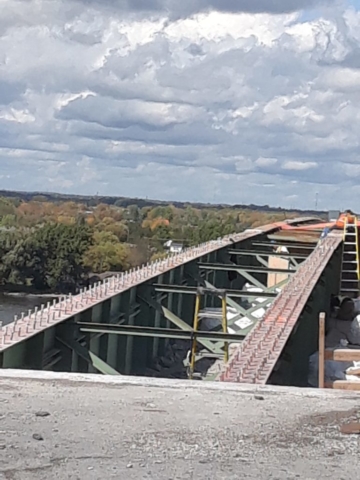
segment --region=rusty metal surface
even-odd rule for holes
[[[296,274],[292,277],[287,285],[268,310],[263,318],[249,334],[241,345],[237,347],[229,361],[223,368],[217,379],[221,381],[262,384],[266,383],[311,293],[334,252],[343,240],[339,234],[329,234],[315,249],[308,258],[299,268]]]
[[[36,308],[33,312],[29,311],[28,315],[17,319],[13,322],[0,328],[0,352],[16,344],[25,340],[52,326],[60,323],[98,304],[135,286],[156,278],[163,273],[208,254],[214,251],[257,236],[275,231],[285,225],[304,223],[312,221],[313,217],[304,217],[270,224],[254,229],[249,229],[243,232],[232,234],[216,240],[207,242],[195,247],[189,248],[178,254],[173,254],[162,260],[158,260],[109,278],[95,285],[83,290],[77,295],[67,295],[52,304],[43,305],[40,309]]]

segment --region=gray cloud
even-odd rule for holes
[[[303,21],[295,14],[271,15],[250,15],[230,12],[246,11],[251,6],[261,9],[265,2],[198,1],[188,2],[92,2],[86,11],[80,1],[58,0],[35,2],[7,0],[0,24],[0,188],[69,191],[203,201],[243,202],[306,207],[313,207],[315,193],[319,191],[320,206],[338,208],[341,201],[349,206],[358,192],[360,170],[358,133],[360,128],[358,63],[360,15],[349,10],[337,9],[335,16]],[[287,12],[314,3],[287,2]],[[224,11],[185,18],[187,14],[212,9]],[[276,12],[286,2],[266,2]],[[142,15],[149,7],[155,15]]]
[[[200,12],[207,12],[210,10],[216,10],[222,12],[239,13],[237,12],[258,13],[268,12],[271,13],[284,13],[296,11],[321,5],[330,5],[336,2],[332,0],[236,0],[136,0],[103,0],[104,7],[120,9],[124,11],[157,12],[166,12],[171,15],[180,16],[185,16]],[[98,6],[98,0],[77,0],[89,4]]]

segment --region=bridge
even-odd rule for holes
[[[316,226],[320,219],[308,217],[278,222],[217,239],[117,275],[80,291],[78,295],[67,295],[21,315],[0,329],[0,366],[4,369],[25,369],[61,372],[96,373],[108,375],[129,375],[186,378],[188,370],[187,359],[192,346],[197,345],[194,351],[195,369],[199,379],[227,382],[307,386],[308,357],[317,349],[318,316],[321,311],[330,312],[330,295],[339,293],[343,238],[341,233],[333,231],[319,241],[321,230]],[[197,300],[202,301],[199,316],[201,320],[200,329],[194,328],[194,312]],[[221,327],[223,301],[226,309],[226,330]],[[225,353],[229,346],[229,359]]]

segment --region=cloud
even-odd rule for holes
[[[306,8],[311,8],[320,5],[336,3],[332,0],[255,0],[181,0],[103,0],[104,6],[113,9],[119,9],[123,11],[154,13],[156,12],[167,13],[178,16],[186,16],[201,12],[207,12],[213,10],[221,12],[234,13],[244,12],[251,13],[261,13],[265,12],[274,13],[284,13],[296,11]],[[82,3],[98,5],[98,0],[77,0]]]
[[[3,0],[0,22],[0,188],[122,195],[168,199],[238,203],[244,202],[312,208],[318,191],[320,208],[339,208],[340,204],[351,205],[358,192],[360,115],[359,111],[360,13],[337,2],[333,9],[316,10],[308,19],[297,9],[322,5],[314,1],[258,1],[202,0],[182,1],[163,0],[86,2],[65,0]]]
[[[290,160],[283,163],[282,168],[286,169],[287,170],[291,170],[300,171],[312,169],[316,167],[317,167],[317,163],[313,162],[309,162],[293,161]]]

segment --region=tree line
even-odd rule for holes
[[[101,203],[109,205],[115,205],[119,207],[126,208],[132,205],[137,205],[139,208],[148,207],[154,208],[158,206],[167,206],[167,202],[157,200],[108,196],[99,196],[77,195],[53,193],[41,193],[21,192],[0,190],[0,197],[5,197],[28,202],[29,201],[39,199],[40,201],[55,202],[72,202],[84,204],[88,206],[95,206]],[[275,207],[270,205],[240,204],[231,205],[223,204],[216,204],[194,203],[175,201],[171,204],[176,208],[183,209],[189,206],[199,210],[203,209],[214,208],[218,210],[246,210],[273,213],[281,213],[285,212],[291,215],[294,210],[281,207]],[[301,211],[304,216],[320,216],[328,215],[326,211],[308,209]]]
[[[0,197],[0,284],[9,287],[28,287],[40,291],[62,292],[75,290],[88,282],[92,275],[110,271],[117,272],[136,266],[166,254],[165,241],[172,240],[182,243],[184,247],[191,246],[229,234],[298,215],[298,213],[266,212],[246,209],[216,208],[212,207],[199,209],[189,205],[184,208],[180,208],[174,205],[159,205],[152,207],[133,204],[126,207],[101,203],[91,206],[85,203],[70,201],[51,201],[41,196],[36,196],[27,201],[14,197]]]

